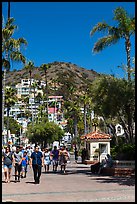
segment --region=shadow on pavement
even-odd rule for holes
[[[10,183],[19,183],[18,179],[17,181],[13,180],[12,180],[10,180]],[[7,183],[4,181],[2,181],[2,183]]]
[[[135,184],[135,180],[134,178],[126,177],[107,176],[100,175],[91,173],[90,168],[91,167],[83,166],[68,166],[68,170],[66,167],[66,174],[65,174],[59,170],[57,170],[57,172],[50,171],[48,172],[41,172],[44,174],[54,174],[58,175],[56,174],[63,175],[68,175],[68,176],[72,174],[84,174],[88,176],[92,180],[96,180],[97,182],[104,183],[118,183],[120,185],[134,186]]]
[[[96,178],[92,178],[93,181],[93,179],[100,183],[118,183],[120,185],[134,186],[135,184],[135,179],[128,177],[117,177],[109,176],[109,178],[104,176],[104,178],[102,175],[100,179],[100,177]]]
[[[34,180],[33,182],[27,181],[24,183],[35,184]]]

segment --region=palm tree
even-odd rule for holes
[[[8,19],[5,25],[3,22],[2,33],[2,67],[4,68],[3,83],[3,93],[2,110],[2,131],[4,128],[4,115],[5,97],[5,87],[6,71],[9,71],[10,69],[10,62],[11,60],[19,62],[21,61],[21,62],[25,63],[25,58],[21,52],[20,49],[22,45],[27,45],[27,41],[23,38],[14,39],[13,37],[12,37],[15,31],[16,28],[17,30],[17,26],[13,24],[15,20],[14,18],[10,18],[10,6],[9,8],[8,15]]]
[[[29,82],[30,80],[29,87],[29,100],[32,96],[30,95],[32,94],[31,91],[32,75],[32,71],[34,68],[34,62],[30,61],[23,67],[29,72]],[[33,110],[30,111],[32,112],[32,123],[33,121]],[[31,102],[31,109],[32,109],[32,100]]]
[[[47,116],[48,119],[48,86],[47,75],[47,71],[51,66],[48,64],[43,64],[39,67],[44,71],[45,78],[46,90],[45,88],[46,100],[47,104],[46,102],[47,106],[46,110]]]
[[[29,95],[31,95],[31,89],[32,75],[32,71],[34,68],[34,62],[30,61],[23,67],[29,72],[29,82],[30,80],[29,87]]]
[[[24,115],[27,119],[31,117],[31,112],[29,110],[29,97],[27,96],[21,96],[21,97],[20,101],[24,104],[21,106],[20,107],[21,110],[24,109]]]
[[[9,124],[9,114],[11,106],[13,106],[17,100],[16,92],[15,89],[11,88],[7,88],[5,91],[5,107],[7,107],[7,141],[8,143],[9,134],[8,136]]]
[[[87,121],[87,115],[89,111],[90,110],[88,110],[91,104],[91,96],[90,98],[88,94],[84,92],[80,97],[80,102],[83,107],[84,113],[84,134],[87,134],[88,133],[87,126],[88,126]]]
[[[9,18],[5,25],[3,26],[2,31],[2,65],[8,72],[10,69],[10,60],[17,61],[25,63],[25,58],[21,52],[20,50],[22,46],[23,45],[27,45],[27,42],[24,38],[20,38],[16,39],[12,38],[13,35],[15,31],[16,28],[17,30],[17,26],[13,24],[15,20],[14,18]]]
[[[100,22],[95,26],[93,28],[90,33],[91,37],[95,32],[102,32],[107,31],[107,35],[99,39],[95,44],[93,48],[93,52],[99,52],[103,50],[105,48],[109,46],[118,42],[121,38],[125,40],[125,47],[127,58],[127,69],[128,79],[130,82],[131,78],[131,67],[130,62],[131,56],[130,58],[131,43],[130,39],[133,34],[135,34],[135,17],[130,17],[127,13],[122,7],[119,7],[114,10],[114,17],[113,19],[117,21],[117,26],[111,26],[104,22]]]
[[[34,116],[36,119],[36,99],[35,101],[36,95],[36,89],[38,86],[37,82],[34,82],[32,85],[34,95],[34,99],[35,111],[35,116]]]
[[[65,101],[64,105],[65,111],[64,109],[65,117],[69,120],[73,120],[74,134],[75,139],[77,136],[78,138],[78,122],[81,112],[78,102],[79,101]]]

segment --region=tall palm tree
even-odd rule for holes
[[[78,103],[78,101],[65,101],[64,106],[65,110],[64,111],[65,117],[69,120],[73,120],[73,126],[74,128],[73,127],[74,131],[74,136],[75,138],[78,137],[78,122],[81,112],[80,107]]]
[[[15,89],[11,88],[7,88],[5,91],[5,106],[7,109],[7,141],[8,143],[9,134],[8,136],[9,124],[9,114],[11,106],[13,106],[17,100],[16,91]]]
[[[36,95],[36,88],[38,87],[38,83],[36,82],[35,81],[32,85],[34,96],[34,101],[35,109],[35,113],[34,118],[36,118],[36,99],[35,101]]]
[[[30,80],[29,87],[29,95],[31,95],[31,90],[32,76],[32,72],[35,67],[34,64],[34,62],[30,61],[26,64],[25,64],[24,68],[28,71],[29,75],[29,82]]]
[[[127,69],[128,79],[130,82],[131,78],[131,68],[130,61],[131,57],[130,56],[131,44],[131,40],[130,40],[132,35],[135,34],[135,17],[130,17],[127,13],[122,7],[119,7],[114,10],[114,17],[113,19],[117,21],[117,26],[111,26],[109,25],[105,22],[100,22],[95,26],[93,28],[90,33],[91,35],[91,36],[96,32],[102,32],[107,31],[107,35],[99,39],[95,44],[93,48],[93,52],[97,52],[101,51],[105,48],[109,46],[118,42],[121,38],[125,40],[125,47],[127,58]]]
[[[51,66],[48,64],[43,64],[39,67],[44,71],[45,78],[45,82],[46,86],[45,90],[46,100],[47,108],[46,106],[47,119],[48,117],[48,86],[47,75],[47,71]]]
[[[87,134],[88,133],[87,126],[88,126],[87,122],[87,118],[88,108],[91,104],[91,96],[90,98],[88,94],[84,92],[84,94],[80,96],[80,102],[83,107],[84,113],[84,134]]]
[[[32,71],[34,68],[34,62],[30,61],[23,67],[29,72],[29,82],[30,80],[29,85],[29,100],[32,96],[31,97],[32,94],[31,88],[32,84],[31,86],[32,80]],[[32,123],[33,121],[33,110],[30,111],[32,112]],[[31,102],[31,109],[32,109],[32,100]]]
[[[14,33],[17,28],[16,24],[15,26],[14,23],[15,19],[13,18],[9,18],[4,26],[3,25],[2,32],[2,65],[8,72],[10,69],[10,60],[17,61],[25,63],[25,58],[23,54],[21,52],[22,45],[27,45],[27,41],[23,38],[14,39],[13,37],[12,37]]]
[[[21,62],[25,63],[25,58],[23,54],[21,53],[20,49],[22,46],[23,45],[27,45],[27,41],[23,38],[14,39],[13,37],[12,37],[14,33],[17,28],[17,26],[13,24],[15,20],[14,18],[10,18],[10,10],[9,8],[8,15],[8,19],[5,25],[3,22],[2,29],[2,68],[4,68],[3,83],[3,93],[2,110],[2,131],[4,128],[4,115],[5,97],[5,87],[6,71],[9,71],[10,69],[10,62],[11,60],[19,62]]]

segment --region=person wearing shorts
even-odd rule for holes
[[[3,168],[4,169],[5,181],[6,183],[10,183],[11,172],[12,168],[13,164],[12,166],[13,160],[13,156],[12,152],[11,152],[9,147],[6,147],[5,152],[2,153]]]
[[[52,150],[50,156],[51,154],[52,159],[53,171],[56,172],[57,170],[58,164],[59,150],[58,151],[57,146],[54,146],[54,149]]]
[[[51,164],[50,157],[50,152],[48,148],[45,148],[44,155],[44,164],[45,172],[48,172],[49,170],[49,165]]]
[[[22,159],[21,167],[22,166],[21,174],[21,178],[26,178],[27,170],[28,160],[27,151],[24,151]]]

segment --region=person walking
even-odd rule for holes
[[[27,151],[24,151],[21,164],[22,165],[21,178],[26,178],[27,171],[28,161]]]
[[[30,158],[33,151],[31,146],[30,148],[30,145],[27,147],[26,148],[28,159],[28,163],[29,165]]]
[[[50,152],[48,148],[45,148],[44,155],[44,164],[45,172],[48,172],[49,170],[49,166],[51,163],[50,156]]]
[[[4,170],[5,180],[6,183],[10,183],[11,172],[12,170],[13,165],[12,165],[14,157],[13,159],[13,155],[12,152],[11,152],[9,147],[6,147],[5,152],[2,153],[2,158],[3,166]]]
[[[23,155],[22,150],[21,152],[19,147],[16,147],[16,150],[13,154],[14,161],[15,171],[15,182],[17,182],[17,178],[18,178],[18,182],[20,182],[20,175],[22,168],[22,159]]]
[[[34,152],[32,152],[30,160],[30,169],[31,167],[33,168],[34,178],[35,184],[39,184],[40,183],[40,179],[42,168],[43,165],[44,167],[44,158],[41,151],[39,151],[39,147],[37,146],[36,147],[35,145]]]
[[[84,164],[85,161],[86,159],[87,154],[86,156],[87,152],[85,146],[82,150],[82,155],[81,156],[82,160],[82,164]]]
[[[54,146],[54,148],[51,152],[50,155],[52,159],[53,169],[54,172],[58,171],[57,170],[58,164],[59,150],[58,151],[57,146]]]
[[[61,146],[63,147],[59,150],[59,163],[61,167],[61,171],[62,173],[62,169],[65,174],[66,172],[66,168],[68,157],[68,153],[65,146]]]
[[[75,161],[77,164],[78,156],[78,151],[76,145],[75,147],[74,153],[75,157]]]

